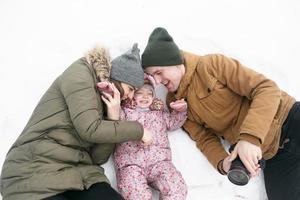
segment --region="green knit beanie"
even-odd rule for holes
[[[178,65],[183,63],[183,60],[180,51],[178,47],[174,42],[172,37],[169,34],[166,29],[159,27],[154,29],[149,38],[148,43],[142,55],[142,65],[144,69],[150,66],[169,66]]]

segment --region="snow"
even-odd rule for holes
[[[183,1],[167,0],[131,0],[123,1],[111,0],[107,1],[97,0],[29,0],[25,1],[17,0],[0,0],[0,90],[2,94],[0,100],[0,160],[1,166],[9,148],[23,129],[33,110],[42,95],[57,76],[76,59],[80,57],[89,49],[98,43],[106,45],[110,50],[113,58],[129,49],[134,42],[138,42],[142,52],[145,47],[149,35],[155,27],[161,26],[167,29],[181,49],[198,54],[219,53],[236,58],[245,65],[258,71],[277,82],[280,87],[299,100],[300,96],[300,81],[299,76],[300,28],[300,2],[296,0],[283,1],[277,0],[240,0],[187,0]],[[194,142],[180,129],[169,134],[173,155],[173,159],[176,166],[182,173],[189,187],[188,200],[236,200],[267,200],[263,180],[263,173],[256,178],[251,179],[248,185],[242,187],[231,184],[226,177],[218,174],[210,165],[206,159],[196,147]],[[114,187],[115,178],[112,159],[104,166]],[[164,89],[160,87],[160,96],[166,95]],[[157,200],[159,194],[154,192]]]

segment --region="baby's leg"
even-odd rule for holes
[[[152,186],[160,191],[160,199],[163,200],[182,200],[186,199],[187,193],[187,187],[185,182],[181,174],[170,161],[164,161],[158,163],[151,169],[150,176],[151,184]]]
[[[152,198],[152,193],[150,188],[147,183],[147,181],[143,170],[139,167],[135,165],[131,165],[133,166],[128,166],[121,169],[117,170],[117,183],[119,192],[121,193],[125,200],[151,200]]]

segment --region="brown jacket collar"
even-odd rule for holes
[[[181,99],[185,97],[186,95],[187,89],[191,80],[196,69],[197,63],[198,65],[199,56],[195,55],[194,54],[182,51],[182,53],[181,51],[184,61],[185,73],[181,81],[176,93],[175,98],[177,99]]]

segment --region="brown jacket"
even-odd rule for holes
[[[295,101],[291,96],[280,90],[273,81],[258,73],[244,66],[235,60],[221,55],[212,55],[200,56],[185,52],[183,52],[184,62],[186,71],[184,76],[181,81],[177,92],[168,94],[168,101],[185,98],[188,104],[188,118],[183,127],[196,142],[198,147],[213,165],[216,169],[218,163],[228,155],[221,144],[219,137],[221,137],[233,144],[240,140],[246,140],[261,147],[265,159],[271,158],[278,150],[282,124],[286,118],[290,109]]]

